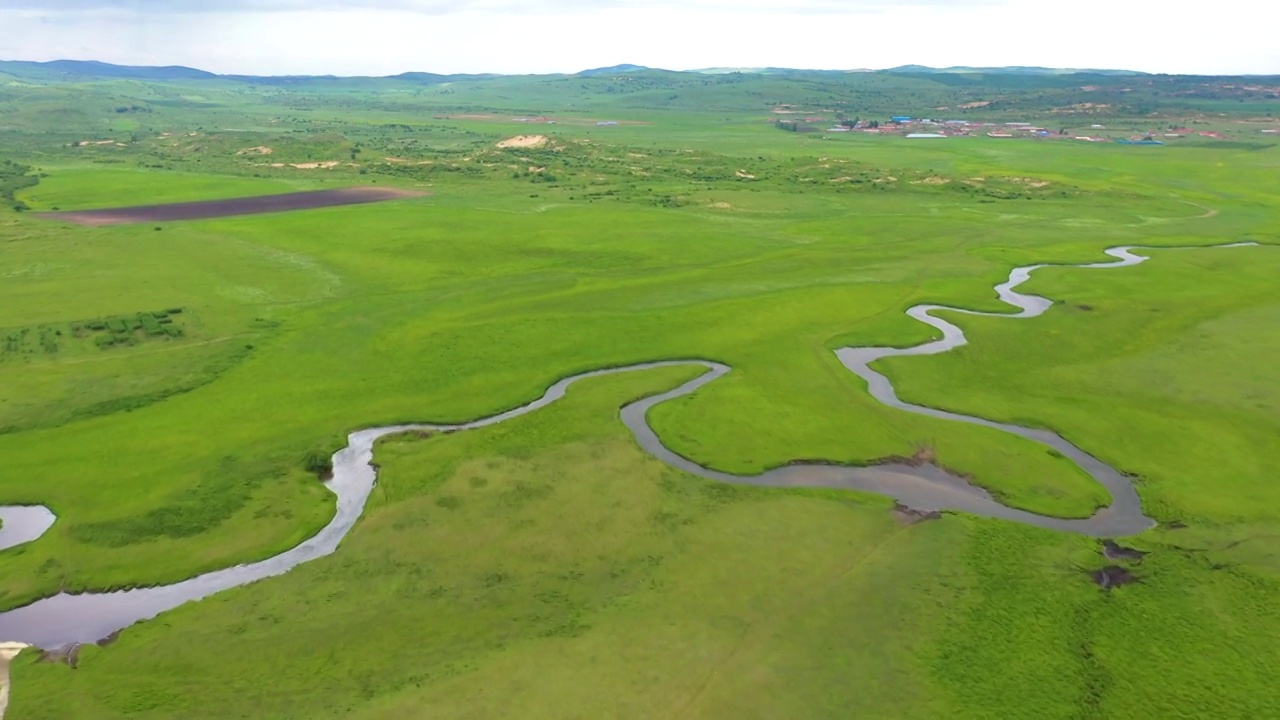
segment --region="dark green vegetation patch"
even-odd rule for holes
[[[184,337],[184,330],[178,320],[183,309],[175,308],[167,310],[140,313],[59,324],[22,327],[3,331],[3,352],[0,359],[13,359],[34,356],[56,356],[70,344],[89,344],[103,350],[138,345],[149,340],[175,339]]]
[[[12,206],[14,211],[24,211],[28,209],[26,204],[16,199],[16,193],[24,189],[36,186],[39,182],[39,178],[31,174],[31,167],[6,159],[0,162],[0,198]]]

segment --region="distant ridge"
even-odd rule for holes
[[[618,65],[584,70],[576,74],[578,77],[587,77],[604,76],[633,73],[646,72],[651,71],[656,69],[644,66],[631,64],[622,64]]]
[[[1087,74],[1096,75],[1133,76],[1149,75],[1147,73],[1136,71],[1112,69],[1093,69],[1049,68],[1033,66],[973,67],[967,66],[955,66],[944,68],[936,68],[920,65],[905,65],[878,71],[883,73],[916,74],[964,74],[979,73],[988,74],[1053,75]]]
[[[219,77],[214,73],[183,66],[165,66],[161,67],[116,65],[97,61],[58,60],[49,62],[9,61],[0,64],[0,68],[26,69],[38,72],[87,77],[104,77],[130,79],[167,80],[213,79]]]
[[[268,85],[287,85],[306,82],[341,82],[365,80],[395,80],[425,85],[464,81],[478,81],[511,76],[500,74],[441,74],[426,72],[409,72],[385,76],[288,75],[264,76],[236,74],[219,74],[184,66],[126,66],[96,61],[62,60],[44,62],[0,60],[0,73],[41,81],[75,81],[93,79],[123,79],[165,81],[192,81],[223,80]],[[939,68],[913,64],[884,69],[810,69],[775,67],[717,67],[684,71],[674,71],[633,64],[618,65],[589,69],[574,74],[548,73],[543,75],[561,77],[604,78],[630,74],[700,75],[722,75],[733,74],[779,76],[835,76],[866,73],[963,76],[968,75],[1000,75],[1030,77],[1061,77],[1075,75],[1126,77],[1152,76],[1152,73],[1119,69],[1050,68],[1031,66],[978,67],[958,66]]]
[[[713,75],[733,74],[776,75],[807,74],[844,74],[874,72],[873,70],[863,68],[859,69],[844,69],[840,70],[822,69],[809,69],[770,67],[716,67],[687,71],[693,73]]]

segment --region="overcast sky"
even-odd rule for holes
[[[625,62],[674,69],[775,66],[836,69],[881,68],[911,63],[931,65],[1028,65],[1117,68],[1176,73],[1280,73],[1280,3],[1275,0],[1152,1],[1078,0],[797,0],[331,0],[0,0],[0,59],[93,59],[126,64],[187,65],[224,73],[269,74],[392,74],[406,71],[534,73],[568,72]]]

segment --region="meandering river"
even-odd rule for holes
[[[844,348],[836,352],[843,365],[866,381],[872,395],[882,403],[909,412],[999,429],[1051,447],[1076,463],[1110,492],[1113,502],[1088,519],[1055,518],[1004,506],[984,490],[933,465],[892,464],[869,467],[794,465],[751,476],[737,476],[708,469],[667,449],[645,419],[649,409],[663,402],[690,394],[730,372],[730,366],[705,360],[676,360],[600,370],[565,378],[552,385],[541,398],[519,408],[461,425],[415,424],[366,429],[348,435],[348,445],[333,456],[333,478],[325,484],[337,497],[337,511],[329,524],[316,535],[292,549],[267,560],[212,572],[172,585],[107,593],[59,594],[0,615],[0,641],[15,641],[46,648],[98,641],[119,630],[190,601],[289,571],[298,565],[333,553],[359,518],[377,479],[371,460],[377,439],[406,431],[465,431],[490,426],[536,411],[564,397],[569,386],[582,379],[663,367],[700,366],[706,372],[677,388],[628,404],[620,416],[641,447],[659,460],[696,476],[721,482],[774,487],[818,487],[867,491],[887,496],[919,511],[959,511],[1096,537],[1121,536],[1141,532],[1155,524],[1142,511],[1140,498],[1129,478],[1051,431],[1023,427],[902,402],[887,378],[870,367],[875,360],[891,356],[939,354],[968,343],[961,328],[932,314],[938,311],[1011,318],[1034,318],[1052,307],[1051,300],[1015,291],[1043,264],[1016,268],[1006,282],[994,288],[1001,299],[1017,309],[1016,313],[986,313],[937,305],[911,307],[906,314],[941,331],[942,339],[909,348]],[[0,550],[37,539],[54,524],[54,513],[42,507],[0,508]],[[1106,250],[1116,261],[1073,266],[1087,268],[1117,268],[1138,264],[1148,258],[1134,253],[1134,246]],[[1219,247],[1238,247],[1255,243],[1238,243]]]

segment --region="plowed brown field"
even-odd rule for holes
[[[398,188],[355,187],[350,188],[217,200],[109,209],[40,213],[40,217],[94,227],[98,226],[191,220],[314,209],[345,205],[369,203],[424,196],[429,193]]]

